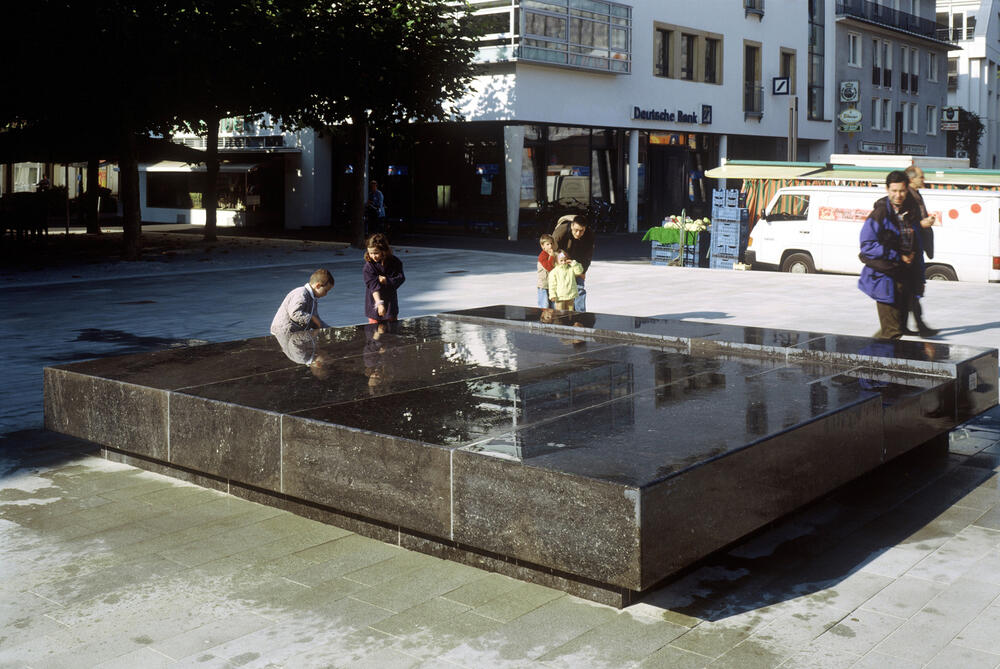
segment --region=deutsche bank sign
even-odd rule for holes
[[[697,112],[686,112],[682,110],[672,111],[665,109],[643,109],[637,106],[633,106],[632,120],[642,120],[659,121],[696,124],[700,122]],[[711,123],[711,113],[709,110],[706,116],[703,105],[703,114],[700,123]]]

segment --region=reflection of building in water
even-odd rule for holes
[[[616,433],[634,424],[635,417],[633,364],[629,363],[588,360],[578,360],[570,367],[534,369],[518,375],[517,381],[493,383],[481,386],[478,398],[491,408],[509,411],[515,430],[509,434],[491,440],[477,448],[499,456],[522,460],[560,449],[565,445],[533,437],[532,432],[542,432],[557,421],[586,421],[588,438],[599,440],[606,434]]]
[[[672,402],[685,399],[690,391],[705,388],[726,387],[726,375],[718,372],[722,362],[709,358],[693,358],[685,354],[656,352],[654,359],[655,405],[661,407]]]

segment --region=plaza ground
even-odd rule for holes
[[[919,450],[715,556],[621,612],[552,590],[390,546],[352,533],[96,457],[93,445],[41,430],[41,367],[69,360],[264,335],[280,298],[319,265],[332,269],[337,287],[319,306],[326,321],[339,326],[363,321],[360,252],[328,242],[230,239],[211,246],[173,243],[168,233],[148,233],[146,246],[163,249],[138,263],[73,259],[0,270],[0,341],[5,368],[0,429],[0,667],[311,666],[432,667],[777,667],[1000,667],[1000,411],[994,410],[952,433],[948,454]],[[854,277],[651,267],[637,237],[602,238],[587,280],[591,311],[864,335],[877,329],[874,305],[856,289]],[[534,248],[530,243],[414,239],[398,249],[409,278],[401,291],[402,317],[498,303],[534,303]],[[928,288],[924,312],[945,343],[1000,347],[1000,286],[936,282]]]

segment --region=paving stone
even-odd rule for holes
[[[475,608],[477,614],[502,622],[513,620],[549,602],[567,596],[563,592],[530,583],[519,583],[517,587],[494,598]]]
[[[920,663],[928,662],[953,640],[957,634],[978,616],[1000,593],[1000,586],[989,587],[981,582],[960,579],[950,585],[876,647],[874,651]]]
[[[475,639],[496,631],[503,623],[477,614],[471,611],[465,612],[441,621],[430,627],[417,630],[397,640],[392,646],[408,655],[424,658],[428,660],[433,659]]]
[[[864,656],[856,663],[852,665],[852,669],[917,669],[923,666],[921,663],[908,659],[877,652],[873,652]]]
[[[834,656],[854,654],[862,655],[867,653],[905,622],[905,618],[890,615],[867,609],[857,609],[821,634],[812,642],[811,647]]]
[[[965,647],[953,642],[947,646],[925,666],[925,669],[994,669],[1000,666],[1000,655],[985,652]]]
[[[785,660],[780,666],[784,669],[847,669],[860,660],[860,656],[849,652],[842,652],[834,651],[814,643],[803,650]]]
[[[473,607],[477,607],[504,594],[520,586],[522,582],[500,574],[492,573],[484,573],[481,577],[468,583],[462,585],[442,595],[446,598]]]
[[[640,664],[641,669],[700,669],[706,667],[714,659],[699,654],[683,650],[671,645],[668,645],[643,660]]]
[[[565,668],[606,666],[611,667],[620,667],[639,662],[665,646],[671,641],[687,631],[685,627],[664,621],[659,621],[643,616],[620,612],[610,621],[589,630],[538,658],[548,666]]]
[[[404,611],[423,601],[438,597],[480,577],[483,572],[471,567],[435,558],[429,566],[368,588],[356,594],[358,598],[384,608],[398,612]]]
[[[985,652],[1000,657],[1000,603],[986,609],[968,624],[955,638],[954,643],[959,646]]]
[[[942,591],[947,585],[913,577],[906,573],[864,603],[863,609],[881,613],[900,618],[908,618],[916,613],[929,601]]]
[[[369,625],[374,629],[396,637],[402,637],[422,629],[426,629],[445,622],[468,610],[469,606],[438,597],[416,605],[397,614],[373,623]]]
[[[540,657],[591,629],[612,620],[615,614],[612,609],[568,596],[564,596],[535,609],[504,625],[494,632],[479,637],[442,655],[441,659],[457,663],[478,666],[500,666],[514,662],[525,663]]]
[[[971,567],[994,551],[1000,540],[1000,532],[982,529],[974,526],[963,530],[907,572],[907,576],[946,583],[953,582],[968,572]]]
[[[196,628],[154,643],[149,647],[175,660],[208,651],[218,645],[270,625],[271,621],[254,614],[227,616],[225,619],[208,622]]]

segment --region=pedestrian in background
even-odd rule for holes
[[[365,242],[363,277],[366,291],[364,309],[369,323],[397,320],[399,308],[397,290],[405,281],[402,262],[392,252],[386,237],[383,233],[376,233],[369,236]]]
[[[906,218],[915,218],[914,212],[905,205],[909,191],[909,179],[904,171],[894,170],[886,176],[887,196],[878,200],[862,227],[860,235],[860,259],[865,264],[858,282],[859,289],[875,301],[881,328],[873,336],[880,339],[899,339],[903,334],[913,289],[912,278],[917,272],[923,277],[923,252],[918,230],[920,221],[908,222]]]
[[[552,234],[556,248],[567,253],[570,258],[578,262],[582,267],[582,272],[576,278],[577,297],[574,302],[575,311],[586,311],[586,297],[585,278],[592,261],[595,243],[595,235],[588,225],[587,219],[580,215],[568,215],[560,218]]]
[[[922,169],[914,164],[904,170],[909,180],[908,197],[909,207],[914,212],[910,218],[919,221],[919,231],[923,252],[928,259],[932,259],[934,254],[933,226],[936,220],[934,216],[929,214],[919,189],[924,187],[924,173]],[[926,285],[925,275],[912,276],[911,280],[914,289],[909,306],[909,310],[913,315],[917,329],[915,333],[908,329],[908,315],[904,319],[904,329],[906,334],[918,334],[922,337],[932,337],[937,335],[940,331],[926,325],[922,318],[922,308],[921,301]]]
[[[536,263],[537,284],[537,302],[539,308],[545,309],[551,307],[548,292],[548,276],[554,267],[556,259],[554,241],[552,236],[547,234],[542,234],[539,239],[541,250]]]

